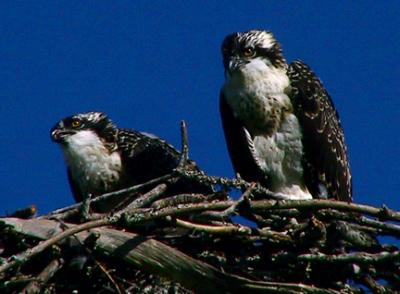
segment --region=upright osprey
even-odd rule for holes
[[[128,187],[170,173],[178,165],[180,158],[180,153],[172,146],[155,136],[131,130],[117,128],[105,113],[98,112],[90,112],[73,115],[65,118],[58,122],[51,130],[51,137],[53,141],[59,143],[62,148],[67,166],[68,177],[75,200],[79,202],[85,199],[90,195],[95,196]],[[187,188],[191,192],[207,193],[212,191],[211,187],[194,183],[181,183],[183,189]],[[190,161],[188,165],[194,169],[198,169],[194,162]]]
[[[300,61],[295,61],[288,65],[283,57],[280,45],[271,33],[267,31],[252,30],[228,35],[223,42],[222,50],[226,81],[222,88],[220,98],[220,109],[226,141],[234,169],[245,180],[259,182],[282,198],[291,199],[331,198],[343,201],[352,201],[352,183],[343,130],[332,100],[320,81],[307,65]]]

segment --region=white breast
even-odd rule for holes
[[[253,138],[254,150],[253,155],[259,166],[265,171],[271,186],[271,190],[275,192],[285,199],[312,199],[311,195],[304,184],[302,158],[303,154],[302,137],[301,132],[297,118],[294,114],[289,114],[283,120],[280,128],[270,136],[256,136]]]
[[[63,148],[65,159],[71,171],[73,179],[80,184],[81,193],[86,193],[107,192],[117,183],[120,178],[122,169],[121,156],[116,152],[110,152],[104,145],[100,138],[94,132],[87,130],[83,130],[67,138],[67,144]]]
[[[255,59],[227,78],[223,91],[226,99],[233,111],[236,118],[243,122],[249,133],[249,139],[254,147],[252,151],[254,158],[258,165],[265,173],[271,186],[271,190],[288,199],[308,199],[312,198],[304,183],[302,161],[303,151],[301,129],[297,118],[292,112],[292,105],[290,99],[285,92],[289,86],[290,82],[285,69],[278,69],[271,65],[267,65],[263,60]]]

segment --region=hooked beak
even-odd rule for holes
[[[50,136],[52,141],[57,143],[61,143],[65,142],[65,138],[74,133],[70,130],[66,130],[55,127],[51,129]]]
[[[246,64],[246,61],[237,56],[232,56],[224,60],[224,65],[226,74],[231,75],[235,72],[237,72],[242,66]]]

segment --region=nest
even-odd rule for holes
[[[31,207],[0,219],[0,293],[227,293],[392,293],[400,290],[400,252],[393,238],[400,237],[400,213],[386,208],[328,200],[283,200],[255,183],[210,176],[204,173],[184,170],[188,147],[184,144],[182,161],[172,173],[139,185],[91,199],[92,212],[89,220],[81,221],[81,203],[54,211],[46,215],[34,217],[35,209]],[[214,192],[209,194],[190,194],[166,195],[167,188],[177,184],[182,177],[214,186]],[[112,207],[106,212],[97,212],[96,207],[118,202],[114,199],[123,199],[124,206]],[[238,191],[242,193],[239,199],[233,200],[230,196]]]

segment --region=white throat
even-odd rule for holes
[[[80,185],[81,192],[86,193],[94,191],[106,191],[115,183],[119,180],[122,169],[121,157],[117,151],[110,152],[95,132],[88,130],[82,130],[73,135],[69,136],[66,140],[67,145],[62,145],[66,162],[71,170],[72,176]]]
[[[270,64],[260,58],[256,58],[242,67],[231,75],[228,75],[223,90],[228,103],[231,107],[236,118],[240,119],[253,136],[258,133],[263,133],[270,128],[275,128],[275,125],[281,114],[275,111],[287,110],[291,110],[291,102],[285,91],[291,84],[284,68],[277,68]]]

